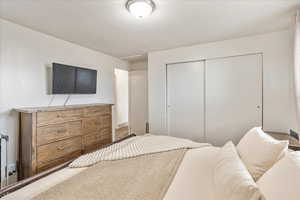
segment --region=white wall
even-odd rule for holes
[[[129,96],[129,78],[128,71],[120,69],[115,69],[115,74],[116,86],[115,84],[116,90],[116,122],[118,126],[120,125],[127,124],[128,122],[128,118]]]
[[[293,84],[293,33],[289,30],[282,31],[255,36],[229,40],[180,48],[162,51],[152,52],[148,53],[148,76],[149,98],[149,115],[150,131],[156,133],[167,134],[166,111],[166,64],[171,63],[196,60],[247,54],[252,53],[263,53],[263,82],[264,102],[263,119],[264,129],[268,131],[279,131],[286,132],[291,128],[296,128],[295,110]]]
[[[106,103],[114,103],[114,67],[127,69],[128,63],[102,53],[91,50],[32,30],[0,19],[0,91],[0,130],[6,133],[10,136],[9,157],[9,163],[15,162],[17,155],[18,116],[12,109],[17,107],[38,106],[48,106],[52,98],[54,98],[51,105],[62,105],[66,98],[66,95],[49,95],[49,81],[51,80],[49,74],[49,68],[52,62],[64,63],[72,65],[92,68],[98,70],[98,79],[97,94],[93,95],[72,95],[68,104]]]

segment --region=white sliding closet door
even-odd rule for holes
[[[204,141],[204,62],[192,62],[188,63],[183,63],[167,65],[167,101],[168,123],[168,127],[169,135],[172,136],[191,139],[197,141]]]
[[[231,139],[236,144],[246,132],[246,131],[255,126],[262,126],[262,54],[257,54],[255,55],[251,55],[231,57],[219,59],[207,60],[206,63],[206,132],[207,142],[212,143],[215,145],[222,145]]]

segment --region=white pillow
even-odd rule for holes
[[[244,137],[240,141],[237,147],[238,152],[242,160],[246,166],[248,170],[256,182],[268,169],[269,169],[280,159],[282,158],[287,151],[288,147],[288,141],[280,141],[275,139],[268,135],[259,127],[255,127],[248,131]]]
[[[216,199],[221,200],[258,200],[263,198],[260,192],[258,187],[244,165],[242,161],[241,161],[233,143],[230,141],[223,146],[220,150],[216,158],[216,165],[214,169],[214,179]]]
[[[284,158],[279,161],[269,170],[263,175],[257,183],[262,193],[263,193],[267,200],[299,200],[300,198],[300,152],[292,152],[294,153],[289,152]]]

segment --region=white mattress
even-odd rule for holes
[[[216,154],[220,148],[214,147],[205,147],[203,148],[189,150],[186,154],[165,196],[164,200],[180,200],[184,199],[195,200],[214,200],[214,188],[212,176],[212,171],[214,164]],[[33,197],[59,183],[77,174],[86,169],[87,168],[66,168],[61,170],[39,180],[23,188],[2,198],[5,200],[15,200],[30,199]]]

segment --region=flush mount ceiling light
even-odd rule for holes
[[[126,7],[129,12],[133,15],[138,18],[144,18],[148,16],[154,11],[155,7],[155,3],[151,0],[128,0],[126,3]]]

